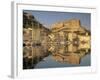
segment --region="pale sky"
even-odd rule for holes
[[[82,13],[68,12],[61,12],[47,11],[36,11],[32,10],[34,11],[30,10],[24,10],[24,12],[31,13],[36,19],[38,21],[44,25],[46,25],[46,27],[50,28],[50,26],[56,22],[61,21],[72,19],[79,19],[81,22],[81,26],[85,26],[87,28],[85,29],[91,30],[90,26],[91,28],[91,14],[89,13]]]

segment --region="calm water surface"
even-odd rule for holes
[[[36,68],[34,69],[45,68],[53,68],[64,67],[68,67],[83,66],[90,66],[91,64],[91,55],[90,53],[62,53],[64,54],[59,53],[59,50],[54,50],[58,53],[53,53],[49,51],[44,48],[39,46],[40,47],[29,48],[29,50],[28,49],[25,49],[27,52],[28,50],[27,54],[30,54],[28,53],[29,51],[31,52],[33,53],[28,56],[32,55],[34,57],[30,58],[31,57],[27,58],[23,58],[23,68],[26,69],[31,69]],[[30,50],[34,50],[32,51],[30,51]],[[63,52],[63,48],[62,51]],[[65,48],[64,51],[65,52]]]
[[[47,56],[49,57],[43,58],[45,59],[41,61],[34,67],[37,68],[52,68],[56,67],[54,68],[59,67],[69,67],[82,66],[90,66],[91,65],[90,62],[91,64],[90,58],[90,54],[88,54],[84,56],[81,60],[80,64],[71,64],[66,62],[66,63],[57,62],[55,59],[54,60],[52,55]]]

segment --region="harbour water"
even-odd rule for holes
[[[33,50],[31,51],[32,53],[32,59],[31,57],[27,58],[23,58],[23,68],[26,69],[35,69],[50,68],[55,68],[70,67],[77,67],[86,66],[90,66],[91,64],[91,56],[90,52],[86,53],[66,53],[60,54],[58,49],[56,48],[55,52],[58,52],[56,53],[52,53],[52,52],[47,50],[41,46],[39,46],[37,47],[28,48]],[[65,47],[62,47],[62,51],[64,50],[64,53],[66,49],[63,49]],[[27,53],[27,55],[30,50],[26,50],[28,51]]]
[[[58,62],[55,60],[54,60],[52,55],[48,55],[50,56],[43,58],[45,59],[36,64],[35,69],[42,68],[56,68],[69,67],[76,67],[74,66],[78,67],[85,66],[90,66],[91,64],[90,58],[90,54],[88,54],[86,55],[81,59],[80,64],[72,64],[65,62],[67,63],[61,62],[63,63]]]

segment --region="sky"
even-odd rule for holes
[[[36,18],[37,22],[38,21],[44,25],[48,28],[50,28],[52,24],[56,23],[57,22],[71,19],[79,19],[81,23],[81,26],[84,26],[86,29],[91,30],[91,14],[89,13],[82,13],[68,12],[61,12],[47,11],[39,11],[29,10],[25,10],[23,11],[31,14]]]

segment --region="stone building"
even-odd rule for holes
[[[73,53],[74,52],[87,51],[87,53],[90,48],[90,31],[89,31],[83,27],[81,26],[80,21],[81,20],[75,19],[70,19],[72,20],[61,21],[63,22],[58,22],[52,25],[51,29],[52,33],[50,34],[49,35],[51,47],[50,49],[54,50],[56,49],[52,49],[56,47],[54,46],[57,44],[63,45],[67,47],[67,53]]]
[[[43,42],[46,42],[46,40],[49,40],[47,39],[48,38],[47,36],[48,36],[49,33],[50,33],[50,30],[45,27],[45,26],[42,25],[40,22],[38,22],[32,14],[25,13],[25,12],[23,13],[23,39],[24,39],[24,41],[26,43],[26,39],[27,41],[32,41],[33,47],[34,45],[43,43]],[[45,41],[44,41],[45,40]],[[31,43],[31,42],[30,43]]]
[[[39,61],[43,58],[48,55],[47,50],[46,48],[48,47],[47,44],[49,39],[47,38],[49,38],[48,35],[50,32],[50,30],[45,27],[45,26],[35,19],[35,17],[31,14],[23,12],[23,63],[24,67],[23,65],[24,68],[28,68],[27,66],[30,64],[34,64]],[[37,61],[34,62],[34,61],[37,57]],[[42,48],[44,51],[41,51]],[[33,65],[29,66],[32,67],[32,66]],[[29,63],[28,65],[26,64]],[[24,66],[27,65],[26,67]],[[33,63],[30,63],[31,62]]]

